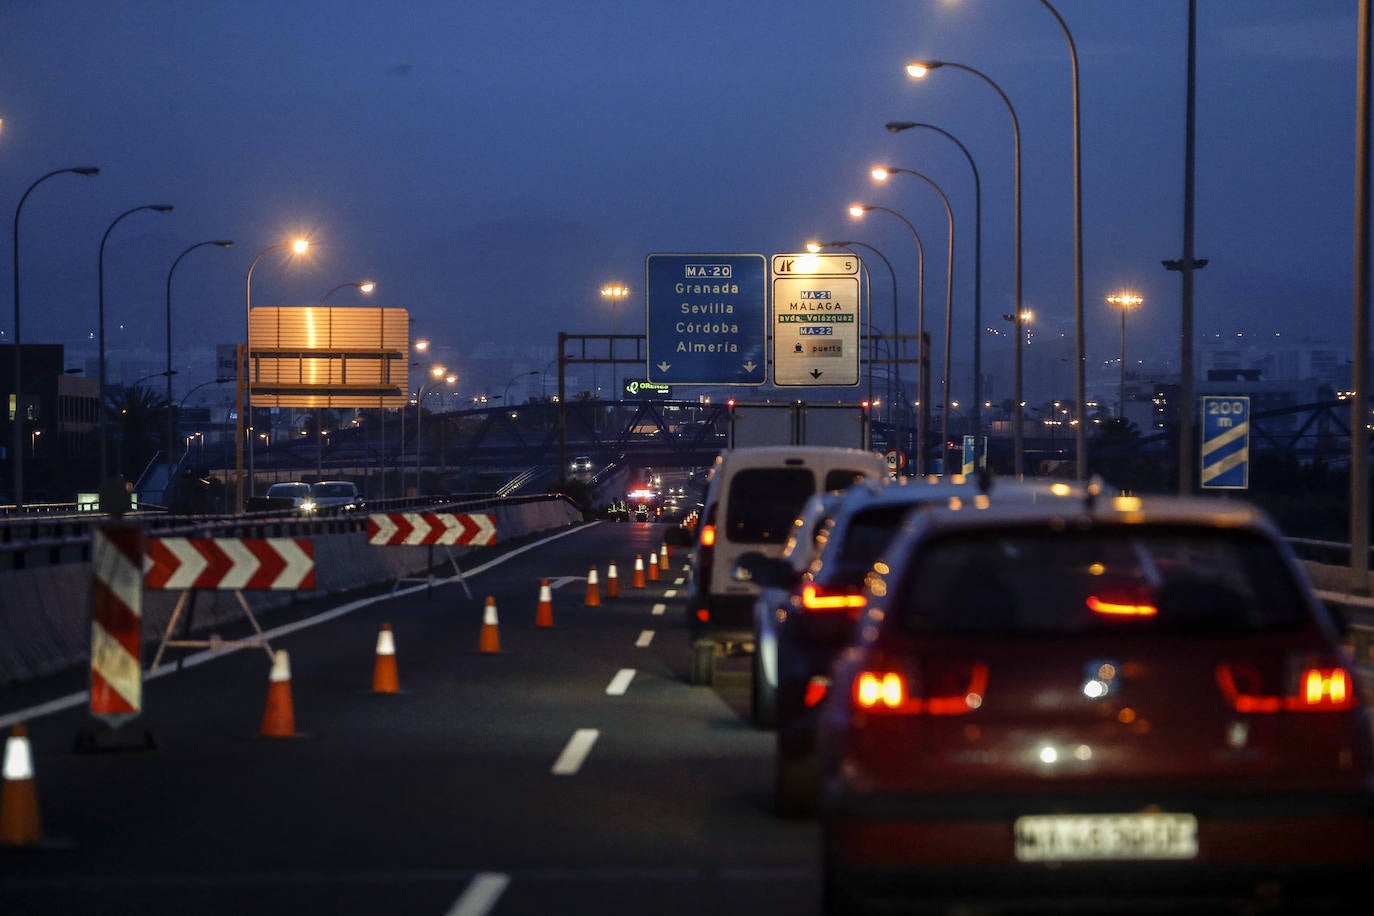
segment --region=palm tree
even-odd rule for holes
[[[166,413],[170,406],[164,395],[150,388],[135,386],[131,388],[115,387],[107,392],[105,408],[109,417],[116,418],[114,425],[117,444],[116,451],[116,472],[122,476],[137,476],[158,453],[160,440],[165,431]]]

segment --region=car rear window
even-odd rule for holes
[[[839,492],[847,489],[862,480],[869,478],[869,474],[861,470],[847,469],[832,469],[826,473],[823,489],[828,492]]]
[[[951,537],[928,544],[914,561],[895,606],[904,626],[924,630],[1043,634],[1148,630],[1200,633],[1236,633],[1293,628],[1307,614],[1302,594],[1271,542],[1248,532],[1192,529],[1153,529],[1136,527],[1052,533],[1043,529]]]
[[[873,506],[854,511],[841,531],[832,533],[816,577],[817,581],[822,583],[859,582],[883,552],[912,508],[910,504]]]
[[[791,531],[792,524],[815,489],[815,480],[812,470],[803,467],[741,469],[731,478],[725,532],[730,541],[746,543],[784,543]]]

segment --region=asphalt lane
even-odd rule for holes
[[[296,738],[260,737],[270,665],[263,649],[245,649],[148,680],[139,725],[155,734],[157,750],[132,753],[73,753],[75,739],[93,724],[83,706],[35,718],[29,723],[44,839],[40,849],[0,851],[0,913],[204,914],[412,913],[424,916],[535,913],[816,913],[818,837],[813,823],[781,821],[771,814],[772,736],[749,726],[747,660],[725,660],[715,689],[687,685],[688,640],[677,583],[681,558],[642,590],[632,587],[634,559],[660,549],[662,525],[599,524],[530,547],[491,568],[464,570],[471,598],[457,580],[352,607],[333,619],[272,637],[273,648],[289,651]],[[378,631],[385,622],[395,635],[401,694],[378,697],[370,692]],[[614,561],[622,595],[585,607],[588,570],[596,566],[604,596],[607,564]],[[499,619],[500,652],[479,652],[484,606],[490,595]],[[535,627],[540,582],[553,586],[553,628]],[[273,613],[262,620],[269,631],[294,615]],[[0,696],[0,710],[14,712],[13,697]]]

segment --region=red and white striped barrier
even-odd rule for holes
[[[94,568],[90,703],[90,712],[113,729],[141,713],[141,644],[143,532],[139,527],[109,523],[94,530],[92,545],[92,559]]]
[[[488,545],[496,542],[496,528],[494,516],[487,514],[421,513],[388,513],[368,515],[368,539],[370,544],[387,546],[404,545]]]
[[[315,568],[312,543],[309,539],[283,538],[169,538],[148,538],[143,580],[145,587],[158,590],[197,589],[228,590],[299,590],[315,588]]]

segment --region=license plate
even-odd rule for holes
[[[1190,814],[1168,813],[1137,813],[1133,814],[1065,815],[1040,815],[1019,817],[1014,826],[1016,860],[1031,862],[1112,860],[1179,860],[1196,858],[1198,852],[1196,816]]]

